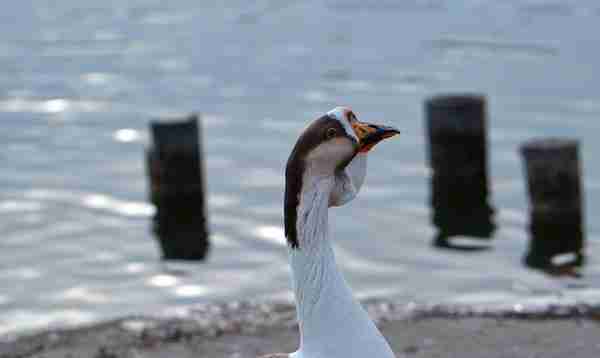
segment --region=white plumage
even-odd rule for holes
[[[267,357],[316,358],[390,358],[395,357],[387,342],[361,306],[353,297],[351,291],[337,265],[328,231],[328,207],[344,205],[355,198],[363,184],[366,174],[367,152],[379,141],[400,132],[390,127],[378,126],[358,121],[349,108],[337,107],[308,127],[299,139],[290,157],[286,171],[286,225],[295,225],[292,229],[285,227],[289,243],[289,256],[292,273],[292,282],[297,308],[297,314],[300,330],[300,346],[297,351],[288,355],[272,355]],[[293,223],[289,223],[290,218],[294,219]],[[295,205],[288,205],[288,201]]]

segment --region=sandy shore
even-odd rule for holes
[[[150,358],[225,357],[248,358],[267,353],[292,351],[297,347],[298,336],[293,307],[287,304],[266,304],[230,303],[201,306],[191,310],[183,317],[171,318],[130,317],[80,328],[48,331],[5,339],[0,345],[0,357],[69,358],[87,357],[100,358]],[[487,357],[548,357],[591,358],[600,357],[600,308],[586,306],[548,307],[543,310],[525,312],[519,307],[515,310],[484,310],[465,307],[434,307],[418,308],[372,301],[366,305],[399,357]]]

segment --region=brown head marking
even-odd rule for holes
[[[343,127],[338,120],[327,115],[324,115],[313,122],[305,129],[298,139],[289,157],[286,165],[285,176],[286,181],[284,199],[284,222],[285,234],[288,244],[293,248],[298,248],[299,244],[297,234],[297,211],[300,201],[300,197],[302,189],[302,183],[305,167],[305,158],[310,152],[320,144],[333,138],[347,136]]]

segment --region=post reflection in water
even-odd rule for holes
[[[448,239],[457,236],[465,236],[475,239],[490,240],[495,229],[495,225],[492,220],[494,210],[488,201],[487,148],[486,131],[486,105],[484,97],[476,95],[435,96],[426,102],[427,128],[429,140],[429,161],[432,169],[431,186],[432,221],[438,230],[433,244],[437,247],[471,251],[476,250],[487,249],[488,245],[458,245]]]
[[[578,140],[549,138],[532,140],[526,143],[521,147],[530,200],[530,223],[529,227],[531,236],[528,251],[525,256],[524,261],[527,266],[543,270],[551,274],[579,276],[577,269],[584,264],[584,247],[583,214],[581,194],[582,190],[578,152]]]
[[[469,184],[463,183],[457,185],[453,178],[441,177],[435,177],[431,179],[432,185],[432,222],[438,230],[433,243],[436,247],[470,251],[489,249],[488,245],[460,245],[454,244],[448,239],[458,236],[465,236],[477,240],[490,240],[495,230],[495,225],[492,220],[494,210],[487,200],[487,186],[484,178],[470,178]]]

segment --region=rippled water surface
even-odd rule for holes
[[[360,118],[392,123],[403,130],[401,138],[381,144],[371,155],[366,186],[352,205],[332,211],[332,234],[336,239],[338,259],[358,295],[421,302],[545,302],[549,300],[600,301],[600,229],[596,217],[600,209],[600,167],[597,163],[600,105],[599,38],[600,5],[595,1],[472,0],[456,1],[231,1],[228,8],[215,1],[63,1],[57,2],[34,1],[6,2],[0,15],[0,126],[0,333],[55,324],[79,323],[129,313],[154,313],[195,302],[244,298],[273,299],[290,298],[287,258],[282,232],[283,165],[297,135],[306,122],[338,104],[351,105]],[[484,92],[489,98],[491,183],[498,227],[489,250],[467,253],[433,248],[434,229],[430,224],[429,187],[421,103],[431,94],[456,91]],[[150,118],[194,111],[202,112],[213,249],[206,264],[163,264],[149,226],[154,207],[148,204],[143,152],[148,140],[147,127]],[[582,139],[588,259],[580,279],[552,277],[521,265],[527,246],[527,200],[517,146],[533,136],[572,136]]]

